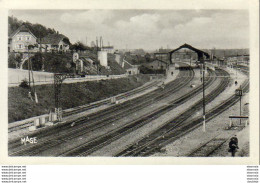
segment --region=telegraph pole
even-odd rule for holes
[[[100,36],[100,49],[102,49],[102,36]]]
[[[190,67],[192,67],[191,64],[191,54],[190,57]]]
[[[236,79],[237,81],[237,76],[238,64],[238,54],[237,52],[236,65]]]
[[[28,67],[29,81],[29,88],[30,86],[30,82],[31,84],[30,80],[31,76],[30,78],[30,65],[29,52],[29,42],[27,45],[27,53],[28,63]]]
[[[97,44],[97,60],[98,62],[99,61],[98,56],[99,47],[98,46],[98,36],[96,40]],[[97,71],[97,75],[99,75],[99,64],[97,61]],[[100,52],[101,50],[101,36],[100,38]]]
[[[190,68],[192,71],[191,58],[191,54],[190,57]],[[190,80],[190,87],[192,84],[192,80]]]
[[[205,111],[205,62],[203,58],[203,132],[206,132],[206,117],[205,114],[206,116]]]

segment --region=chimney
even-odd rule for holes
[[[98,50],[98,37],[96,37],[96,42],[97,52]]]

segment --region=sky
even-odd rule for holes
[[[91,41],[95,41],[97,36],[102,36],[105,45],[109,43],[118,49],[135,49],[142,48],[146,50],[155,50],[162,47],[174,49],[186,43],[198,48],[204,49],[219,48],[228,49],[249,48],[249,12],[246,10],[10,10],[8,15],[12,15],[21,20],[33,23],[39,23],[49,28],[53,28],[68,37],[72,43],[77,41],[81,41],[90,45]]]

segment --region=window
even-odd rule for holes
[[[18,40],[22,40],[22,36],[18,36],[17,38]]]
[[[26,40],[29,41],[31,37],[29,35],[28,37],[27,35]]]
[[[23,49],[23,44],[18,44],[15,46],[19,49]]]

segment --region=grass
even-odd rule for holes
[[[63,109],[70,108],[86,104],[106,98],[128,91],[140,86],[149,80],[147,76],[139,75],[140,80],[133,76],[127,78],[123,78],[110,80],[92,81],[79,83],[63,84],[61,94],[61,105]],[[40,85],[36,86],[36,90],[39,102],[38,104],[30,100],[28,96],[29,89],[18,87],[9,87],[8,92],[8,119],[9,123],[21,120],[40,115],[49,113],[49,111],[54,109],[54,90],[53,85]]]

